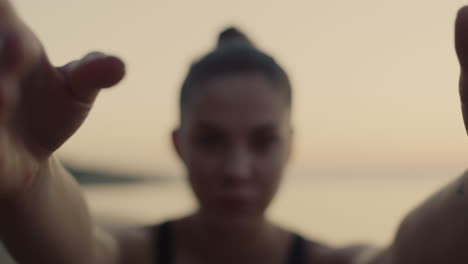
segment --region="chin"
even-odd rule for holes
[[[226,216],[221,219],[218,220],[220,224],[230,228],[231,229],[238,229],[240,230],[249,228],[254,225],[263,220],[263,216],[255,215],[232,215],[230,216]]]
[[[248,227],[259,222],[264,220],[264,216],[263,212],[261,212],[252,208],[245,208],[242,210],[234,210],[227,208],[223,208],[219,210],[217,210],[216,221],[223,225],[228,225],[232,228],[241,228]]]
[[[260,206],[257,200],[251,199],[241,199],[237,197],[226,197],[211,200],[215,202],[205,204],[201,210],[202,215],[208,216],[216,225],[228,225],[233,228],[238,227],[250,226],[264,220],[265,216],[265,206]]]

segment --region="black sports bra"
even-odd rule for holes
[[[173,223],[169,221],[161,224],[159,228],[157,244],[155,242],[155,250],[158,254],[156,259],[158,264],[173,264],[173,238],[171,232],[171,223]],[[287,264],[301,264],[305,263],[306,249],[306,244],[305,239],[301,236],[297,234],[292,233],[293,239],[289,251],[289,255],[287,260]]]

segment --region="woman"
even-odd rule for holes
[[[329,248],[311,241],[271,223],[265,217],[265,212],[281,181],[282,170],[286,166],[291,148],[292,130],[290,122],[291,88],[286,74],[271,58],[254,47],[243,34],[231,28],[221,34],[218,48],[192,65],[181,92],[180,125],[173,133],[174,146],[187,169],[188,178],[200,205],[199,210],[192,215],[153,227],[116,233],[103,230],[93,224],[79,188],[53,155],[54,151],[75,132],[87,115],[100,88],[111,87],[123,78],[125,65],[118,58],[95,52],[80,60],[59,68],[52,68],[39,42],[15,14],[9,1],[0,0],[0,33],[1,38],[0,71],[0,236],[10,252],[19,263],[96,263],[113,264],[122,263],[316,263],[443,263],[462,263],[468,259],[465,248],[467,238],[458,235],[455,239],[443,240],[456,232],[465,230],[468,212],[458,209],[468,206],[467,197],[444,195],[453,189],[449,186],[412,213],[403,223],[395,240],[390,248],[374,254],[359,246],[342,249]],[[468,15],[465,10],[458,18],[458,49],[462,66],[468,61],[463,52],[468,45],[462,33],[468,31]],[[423,231],[428,226],[436,236],[429,240]],[[440,228],[439,222],[449,224],[451,228]],[[468,176],[464,176],[453,184],[463,182]]]
[[[316,252],[325,250],[322,246],[306,241],[301,237],[270,223],[265,217],[265,211],[277,190],[291,150],[292,130],[290,117],[291,103],[291,85],[285,72],[271,57],[255,48],[245,36],[234,28],[229,28],[220,34],[218,45],[216,49],[193,64],[182,87],[180,105],[180,124],[173,134],[174,145],[187,170],[189,180],[200,206],[195,214],[179,220],[163,224],[159,244],[160,263],[317,263],[320,254]],[[167,243],[173,239],[177,243]]]
[[[164,223],[155,230],[151,228],[141,231],[148,236],[152,236],[153,242],[146,242],[155,246],[155,259],[151,260],[151,254],[143,253],[141,263],[317,263],[343,263],[351,258],[351,251],[327,255],[325,247],[306,240],[299,235],[272,224],[265,217],[265,211],[280,185],[283,170],[288,160],[291,148],[292,128],[290,121],[291,99],[291,85],[285,72],[271,57],[255,48],[245,35],[233,28],[229,28],[220,34],[217,48],[192,65],[182,87],[180,99],[180,125],[173,133],[174,146],[187,170],[189,181],[200,207],[194,214],[184,218]]]

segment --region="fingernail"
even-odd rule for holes
[[[97,59],[100,59],[108,57],[109,56],[101,52],[94,52],[87,54],[83,59],[83,61],[87,62],[90,61]]]

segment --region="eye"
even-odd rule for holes
[[[270,134],[257,134],[252,137],[251,141],[251,145],[254,151],[261,153],[265,152],[271,149],[278,141],[278,136]]]
[[[217,150],[225,146],[225,139],[221,136],[223,135],[215,134],[204,134],[204,135],[197,136],[195,140],[197,145],[204,150],[208,151],[212,151]]]

